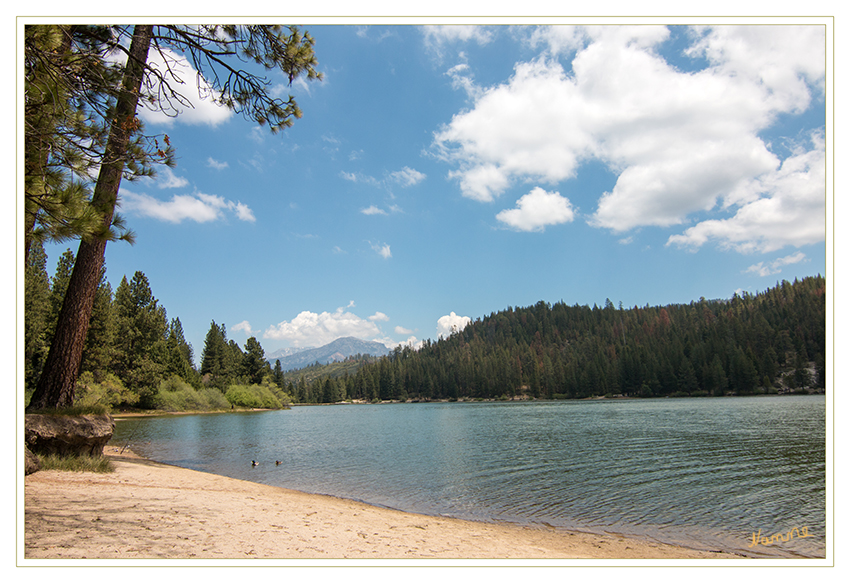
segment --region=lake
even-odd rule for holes
[[[702,549],[730,551],[757,557],[824,557],[825,551],[825,396],[763,396],[757,397],[525,402],[423,403],[295,407],[291,410],[118,419],[113,444],[128,444],[139,455],[176,466],[313,493],[327,494],[422,514],[630,535]],[[752,545],[754,532],[767,537],[796,529],[795,536],[786,542]]]

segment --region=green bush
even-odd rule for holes
[[[268,386],[264,384],[262,385],[231,385],[225,394],[225,397],[230,404],[238,407],[279,409],[284,407],[281,401],[276,397]]]
[[[230,408],[230,404],[223,394],[218,389],[212,388],[204,388],[197,391],[199,396],[205,399],[209,406],[209,410],[222,410]]]
[[[183,411],[205,411],[229,409],[230,405],[218,389],[203,389],[198,391],[178,377],[173,376],[160,384],[156,400],[156,409],[170,412]]]
[[[123,405],[132,406],[137,404],[139,400],[139,395],[126,388],[118,377],[110,373],[106,374],[101,382],[95,382],[94,376],[91,372],[87,371],[80,375],[76,384],[74,405],[80,407],[88,407],[101,405],[110,410],[114,407]]]

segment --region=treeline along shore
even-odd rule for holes
[[[737,294],[728,300],[704,300],[687,304],[625,309],[607,300],[602,308],[540,302],[531,307],[507,309],[477,320],[448,338],[426,343],[416,351],[410,347],[398,348],[388,357],[362,366],[355,374],[336,381],[349,397],[364,399],[579,399],[597,396],[651,397],[744,395],[795,392],[823,392],[825,385],[825,278],[818,276],[792,282],[784,281],[760,294]],[[297,398],[318,397],[317,388],[312,393],[296,391]]]
[[[529,307],[511,307],[475,320],[448,337],[414,346],[398,346],[386,357],[353,357],[344,362],[284,372],[278,361],[271,367],[259,341],[251,336],[243,347],[228,338],[225,325],[211,321],[199,365],[195,364],[193,347],[185,340],[179,318],[169,319],[142,271],[122,280],[114,294],[103,272],[87,337],[75,400],[82,405],[102,404],[111,410],[226,410],[236,408],[282,408],[294,403],[312,403],[500,399],[580,399],[605,396],[641,398],[823,392],[825,388],[826,312],[826,282],[822,276],[780,282],[763,292],[735,294],[731,299],[698,300],[690,303],[626,308],[607,299],[602,307],[540,302]],[[44,250],[34,245],[26,268],[26,396],[30,396],[43,366],[74,259],[69,249],[59,260],[54,277],[48,277]]]

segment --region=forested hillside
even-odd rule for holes
[[[243,347],[228,339],[225,326],[212,320],[197,368],[191,346],[185,340],[179,318],[170,318],[153,294],[146,275],[137,271],[129,281],[125,276],[114,293],[103,273],[86,342],[76,395],[77,403],[170,410],[205,410],[238,407],[282,407],[291,402],[330,403],[348,400],[512,399],[517,398],[559,399],[622,395],[634,397],[699,396],[823,390],[825,385],[825,280],[821,276],[781,283],[761,293],[736,295],[728,300],[702,300],[688,304],[624,309],[607,300],[602,307],[544,303],[492,313],[444,339],[415,348],[398,347],[387,357],[356,356],[328,366],[315,365],[284,374],[279,360],[272,369],[258,340],[251,336]],[[25,378],[28,397],[40,374],[75,259],[70,251],[62,255],[52,278],[47,276],[45,251],[37,243],[28,257],[25,308]]]
[[[624,309],[606,300],[604,307],[540,303],[529,307],[508,309],[477,320],[445,340],[427,343],[420,349],[396,349],[390,357],[361,367],[355,375],[331,382],[339,385],[335,392],[354,399],[571,398],[611,395],[642,397],[725,395],[824,389],[825,372],[825,279],[819,276],[792,282],[784,281],[762,293],[736,295],[730,300],[702,300],[688,304]],[[318,379],[305,395],[320,400],[328,380]]]

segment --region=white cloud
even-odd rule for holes
[[[802,262],[806,260],[805,254],[800,252],[775,260],[766,266],[763,261],[749,267],[744,273],[755,273],[760,276],[766,276],[780,273],[782,269],[780,269],[786,265],[793,264]]]
[[[264,128],[260,126],[254,126],[250,128],[248,134],[248,138],[256,143],[261,144],[266,140],[266,134]]]
[[[478,201],[490,201],[501,194],[515,178],[536,178],[552,183],[572,176],[579,156],[593,145],[590,136],[579,126],[580,112],[570,110],[576,92],[559,64],[539,61],[517,65],[514,76],[509,83],[484,91],[471,110],[458,114],[435,135],[434,149],[441,158],[459,165],[461,169],[450,172],[450,177],[459,179],[463,195]]]
[[[821,134],[814,134],[812,149],[787,158],[778,169],[741,183],[727,198],[726,206],[738,208],[732,218],[706,220],[668,239],[667,244],[696,249],[713,239],[723,248],[731,248],[743,253],[757,252],[764,253],[775,251],[789,245],[798,247],[822,241],[825,237],[825,151]]]
[[[443,58],[448,46],[466,43],[474,43],[482,47],[492,42],[494,36],[488,27],[469,25],[443,25],[441,26],[425,26],[421,28],[424,38],[425,48],[435,57],[439,60]]]
[[[190,183],[186,178],[175,175],[173,170],[166,166],[162,166],[157,169],[157,173],[155,179],[155,183],[159,189],[172,188],[181,188],[186,186]]]
[[[401,342],[389,342],[385,343],[391,350],[399,346],[410,346],[414,350],[419,350],[424,345],[424,341],[421,341],[416,338],[416,336],[410,335],[407,339]]]
[[[543,45],[553,54],[569,54],[583,47],[587,36],[583,28],[581,27],[565,25],[566,26],[535,27],[529,40],[529,44],[533,47],[537,47]]]
[[[396,326],[394,330],[395,333],[401,335],[412,335],[414,331],[412,330],[407,329],[401,326]]]
[[[197,193],[193,195],[173,195],[170,201],[162,201],[146,194],[137,194],[122,188],[120,192],[119,205],[123,211],[139,216],[152,218],[173,223],[179,223],[185,220],[190,220],[201,223],[213,221],[223,218],[225,212],[233,213],[240,220],[251,222],[256,220],[250,208],[241,202],[235,202],[227,200],[220,196]]]
[[[242,331],[248,336],[253,336],[254,332],[251,327],[249,322],[247,320],[239,323],[233,326],[231,330],[238,331]]]
[[[423,27],[423,32],[427,43],[440,44],[451,42],[474,42],[480,45],[485,45],[493,40],[493,36],[489,29],[485,27],[474,25],[440,25],[438,26],[427,26]]]
[[[766,90],[768,101],[765,105],[773,110],[799,113],[807,108],[811,97],[808,84],[813,84],[822,92],[825,80],[824,73],[825,47],[823,26],[785,26],[773,27],[751,26],[729,26],[712,28],[698,28],[699,39],[687,52],[692,55],[705,57],[717,68],[718,72],[729,77],[742,77]]]
[[[381,336],[381,331],[373,321],[361,318],[355,314],[346,311],[346,308],[340,307],[336,311],[318,313],[307,311],[303,311],[290,321],[284,321],[269,327],[263,334],[263,338],[288,341],[294,347],[311,346],[321,346],[331,342],[341,337],[351,336],[362,339],[373,339]]]
[[[467,92],[474,97],[472,107],[458,113],[435,133],[431,151],[454,166],[448,177],[458,180],[462,195],[483,202],[493,201],[513,184],[534,182],[549,186],[576,177],[585,161],[598,160],[619,177],[610,192],[589,193],[598,197],[598,207],[588,222],[619,233],[646,226],[668,227],[687,223],[692,215],[747,202],[736,198],[748,184],[774,174],[782,163],[759,136],[782,114],[796,114],[810,105],[812,88],[822,87],[824,77],[823,28],[815,26],[733,26],[699,30],[690,54],[705,57],[712,65],[699,72],[683,72],[664,61],[655,48],[670,35],[667,27],[604,27],[540,29],[531,35],[531,43],[548,49],[541,58],[516,64],[513,76],[504,83]],[[798,240],[810,240],[815,230],[823,237],[823,222],[809,212],[809,203],[789,195],[773,211],[786,213],[806,207],[806,214],[794,217]],[[569,72],[553,55],[574,53]],[[454,76],[467,76],[465,68],[455,68]],[[785,237],[762,233],[777,242]],[[749,219],[766,228],[769,221]],[[772,248],[765,242],[758,249]]]
[[[217,105],[214,101],[220,95],[213,90],[206,80],[202,78],[185,57],[166,49],[161,51],[151,50],[148,59],[148,64],[161,72],[167,84],[182,97],[166,99],[169,95],[163,92],[158,84],[148,91],[149,94],[161,96],[155,112],[140,104],[138,114],[147,124],[172,125],[175,120],[188,124],[203,124],[215,126],[229,119],[233,113],[226,107]]]
[[[448,337],[453,333],[462,330],[471,322],[471,318],[467,316],[458,316],[453,310],[450,314],[440,317],[437,322],[437,332],[439,338]]]
[[[383,244],[383,245],[379,243],[375,244],[370,244],[371,248],[386,260],[392,257],[390,246],[387,244]]]
[[[371,41],[380,42],[387,38],[395,36],[395,32],[392,28],[377,26],[372,27],[366,26],[356,27],[356,34],[359,38],[373,40]],[[371,34],[374,31],[378,31],[377,35]]]
[[[452,79],[452,87],[457,90],[459,89],[464,91],[470,99],[474,100],[481,96],[483,91],[475,82],[471,73],[469,65],[465,63],[461,63],[448,69],[445,74]]]
[[[392,172],[389,176],[390,180],[400,184],[404,187],[414,186],[425,179],[426,175],[414,169],[405,166],[401,171]]]
[[[375,178],[371,176],[366,175],[359,173],[352,173],[341,171],[340,176],[345,180],[356,183],[361,183],[368,184],[376,186],[380,186],[381,182]]]
[[[368,319],[374,322],[379,321],[389,321],[390,317],[385,314],[379,311],[378,311],[373,315],[368,317]]]
[[[341,171],[340,176],[345,180],[356,183],[365,184],[389,190],[392,184],[397,184],[404,188],[413,186],[425,180],[426,175],[412,168],[405,166],[402,170],[396,171],[386,174],[382,180],[371,176],[356,172],[349,172]]]
[[[232,207],[233,212],[236,214],[237,218],[243,221],[250,222],[255,222],[256,220],[252,210],[248,206],[241,202],[237,202],[235,206],[236,207]]]
[[[574,212],[570,201],[556,192],[548,192],[537,186],[530,192],[519,199],[516,204],[517,208],[504,210],[495,216],[498,220],[518,230],[525,231],[541,231],[547,226],[555,225],[570,222],[574,219]]]
[[[207,162],[207,166],[214,169],[219,170],[225,169],[229,166],[228,162],[224,161],[218,161],[212,158],[213,157],[208,157]]]
[[[367,208],[361,210],[360,213],[367,215],[387,215],[386,211],[383,210],[373,205],[372,205]]]

